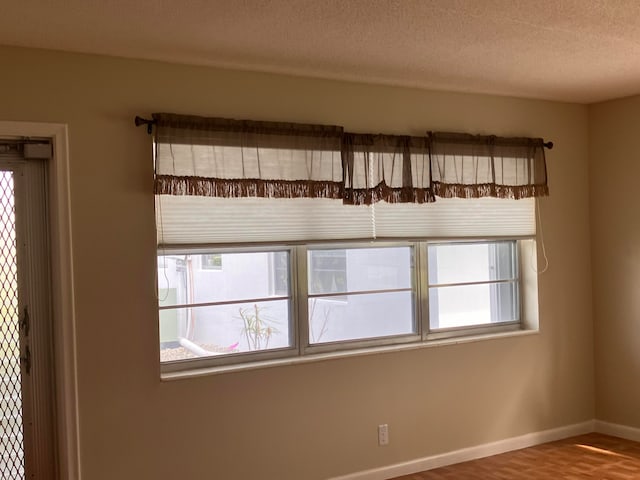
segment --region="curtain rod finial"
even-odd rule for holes
[[[152,128],[155,123],[155,120],[150,120],[143,118],[139,116],[136,116],[134,120],[136,128],[142,125],[147,125],[147,133],[150,134],[152,133]]]
[[[544,147],[546,147],[548,149],[552,149],[554,145],[555,144],[551,141],[543,143]]]

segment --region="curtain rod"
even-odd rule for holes
[[[147,125],[147,133],[151,135],[153,126],[156,124],[156,121],[151,119],[146,119],[137,115],[134,120],[136,128],[142,125]],[[547,142],[543,142],[543,146],[548,149],[553,149],[554,144],[551,140]]]

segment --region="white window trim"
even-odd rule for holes
[[[77,377],[77,352],[74,301],[70,197],[69,178],[68,129],[66,124],[0,121],[0,137],[34,137],[51,138],[53,145],[53,157],[47,164],[49,183],[49,203],[51,226],[52,290],[54,327],[54,343],[56,390],[57,447],[60,470],[60,479],[81,480]]]

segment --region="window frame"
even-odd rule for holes
[[[522,255],[522,240],[534,237],[518,238],[507,238],[475,239],[452,239],[447,241],[437,240],[429,240],[424,243],[424,257],[427,263],[421,271],[425,273],[423,280],[425,288],[424,308],[426,312],[425,323],[425,330],[424,341],[452,338],[517,331],[525,329],[523,298]],[[428,245],[494,244],[507,241],[515,243],[514,256],[515,279],[512,283],[516,284],[516,296],[518,319],[514,321],[496,322],[485,324],[469,325],[454,327],[436,328],[432,329],[429,322],[430,302],[429,290],[431,286],[429,280]],[[469,282],[470,285],[481,284],[474,282]]]
[[[254,352],[247,352],[229,353],[222,355],[199,357],[191,359],[183,359],[164,362],[160,361],[161,373],[195,370],[202,368],[256,363],[270,360],[287,358],[299,356],[299,340],[298,323],[296,319],[297,305],[297,288],[293,280],[296,263],[295,247],[279,244],[277,245],[245,246],[237,247],[213,247],[198,246],[162,247],[157,250],[157,256],[172,255],[201,255],[215,253],[266,253],[287,251],[289,255],[289,295],[274,295],[274,297],[289,298],[289,336],[291,345],[287,347],[275,348]],[[239,303],[241,299],[235,299],[229,302]],[[182,306],[188,308],[188,303]],[[158,307],[158,316],[161,309]],[[223,302],[209,302],[213,303],[225,303]]]
[[[302,258],[298,257],[298,265],[303,267],[298,269],[298,281],[301,294],[299,301],[298,320],[303,331],[300,338],[302,346],[300,356],[311,355],[318,353],[328,353],[341,351],[411,343],[422,340],[422,331],[423,325],[418,291],[419,285],[417,262],[418,248],[418,242],[412,241],[376,241],[375,242],[311,243],[298,246],[298,253]],[[413,251],[412,285],[413,297],[412,305],[414,326],[416,331],[412,333],[377,337],[310,344],[309,340],[308,295],[308,266],[306,261],[308,249],[354,249],[377,248],[408,247]]]
[[[479,336],[488,338],[496,334],[527,330],[537,330],[537,294],[535,299],[527,299],[527,289],[524,284],[523,256],[532,249],[531,257],[535,256],[535,236],[515,237],[470,238],[426,238],[406,240],[381,240],[365,242],[311,242],[287,244],[280,243],[239,246],[182,246],[157,248],[157,256],[178,254],[247,253],[289,251],[289,327],[291,346],[255,352],[245,352],[170,361],[160,362],[161,373],[186,372],[199,369],[259,365],[274,360],[290,360],[318,357],[328,354],[403,345],[425,346],[435,341]],[[397,335],[311,344],[309,337],[308,286],[308,266],[307,261],[308,249],[340,249],[381,248],[385,247],[411,247],[413,254],[412,277],[414,333]],[[429,329],[428,245],[437,244],[495,243],[501,241],[515,241],[515,255],[517,279],[519,321],[448,328],[436,331]],[[527,318],[530,311],[535,313],[536,318]],[[525,248],[522,241],[533,242]],[[533,310],[525,305],[533,301]]]

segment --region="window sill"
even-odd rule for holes
[[[301,357],[292,357],[239,364],[210,367],[168,372],[161,372],[161,381],[169,381],[213,375],[283,366],[289,366],[314,362],[374,354],[385,353],[462,344],[503,338],[527,336],[540,333],[538,329],[528,329],[506,332],[474,335],[433,340],[429,340],[424,342],[362,348],[353,350],[314,354]]]

